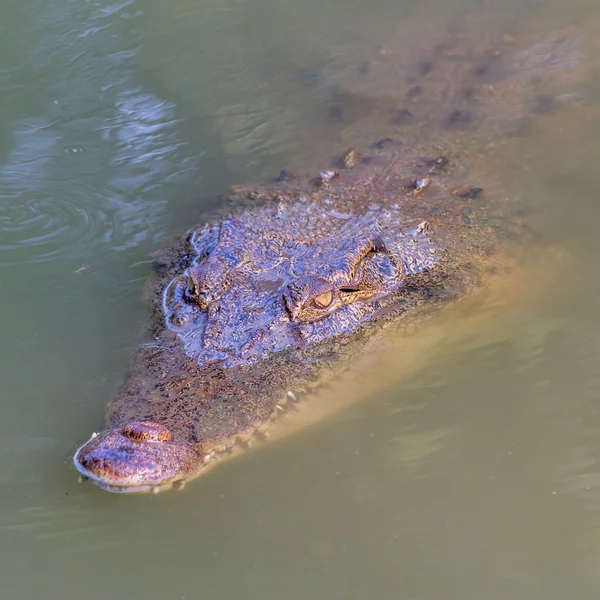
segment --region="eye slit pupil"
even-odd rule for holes
[[[313,303],[316,307],[321,308],[326,308],[330,306],[333,300],[333,291],[331,290],[317,296],[313,299]]]
[[[339,291],[343,293],[353,293],[357,291],[359,291],[355,288],[345,287],[347,288],[340,288]]]

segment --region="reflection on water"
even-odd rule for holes
[[[0,353],[0,492],[0,577],[6,598],[118,597],[123,598],[195,598],[209,593],[224,598],[471,598],[596,598],[600,589],[600,506],[599,318],[597,165],[599,122],[595,61],[600,15],[594,2],[435,2],[258,2],[167,3],[150,0],[46,3],[30,0],[5,3],[0,30],[0,287],[3,320]],[[77,482],[69,460],[75,445],[102,422],[104,405],[122,381],[145,319],[142,288],[150,271],[150,253],[211,209],[216,195],[231,183],[270,176],[284,166],[312,167],[369,133],[338,110],[341,94],[371,100],[353,79],[358,71],[399,74],[437,34],[450,30],[459,37],[464,7],[534,26],[536,43],[523,63],[576,70],[552,99],[542,94],[531,123],[494,142],[485,155],[466,147],[461,152],[510,200],[520,200],[547,253],[510,293],[468,304],[400,342],[381,361],[320,392],[314,402],[329,418],[305,411],[316,423],[221,466],[180,493],[118,498]],[[373,97],[393,95],[394,77],[382,77]],[[402,64],[388,61],[393,44],[406,49]]]
[[[15,25],[22,26],[22,38],[14,41],[17,46],[30,46],[25,58],[6,68],[5,93],[22,101],[10,123],[5,145],[7,157],[0,171],[0,220],[3,230],[0,263],[46,262],[79,254],[84,262],[91,262],[96,254],[124,250],[138,245],[149,235],[156,235],[156,224],[166,216],[166,194],[161,190],[182,181],[187,173],[197,168],[200,158],[187,155],[175,106],[167,100],[156,96],[138,81],[136,48],[141,41],[130,25],[132,1],[110,6],[72,4],[58,8],[24,5]]]
[[[164,202],[150,202],[142,196],[147,188],[158,185],[161,178],[174,176],[163,159],[165,154],[172,155],[174,148],[165,144],[164,130],[168,129],[173,117],[166,106],[155,98],[130,94],[116,99],[115,113],[97,133],[101,133],[104,143],[111,145],[114,154],[109,161],[116,174],[107,181],[104,193],[93,186],[96,175],[94,160],[99,154],[86,146],[66,146],[59,126],[50,122],[38,123],[36,116],[16,123],[13,136],[14,146],[0,172],[2,187],[0,222],[3,232],[0,248],[2,252],[1,264],[23,263],[24,247],[28,246],[27,261],[46,262],[84,250],[88,252],[99,251],[108,246],[114,250],[125,249],[145,235],[144,227],[164,211]],[[121,176],[117,172],[121,166],[125,167]],[[137,190],[139,197],[128,197]]]

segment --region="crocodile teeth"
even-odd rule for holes
[[[292,401],[297,402],[298,400],[297,396],[291,391],[289,391],[288,390],[287,395]]]

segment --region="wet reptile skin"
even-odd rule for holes
[[[78,471],[109,491],[145,491],[192,478],[225,451],[264,429],[283,411],[286,397],[294,397],[345,369],[386,324],[419,319],[425,309],[442,307],[474,287],[508,242],[523,235],[512,204],[499,205],[488,198],[486,181],[470,181],[455,133],[457,127],[471,128],[472,120],[454,117],[442,102],[443,111],[427,110],[451,132],[439,143],[429,143],[430,148],[446,150],[424,156],[405,140],[421,138],[424,124],[418,122],[400,141],[396,135],[371,142],[331,162],[321,174],[294,177],[285,171],[274,183],[233,189],[228,199],[235,208],[232,214],[192,229],[180,242],[160,253],[155,263],[156,279],[152,294],[153,313],[150,322],[150,341],[138,349],[128,381],[107,407],[106,429],[78,449],[73,460]],[[535,71],[515,87],[508,77],[492,97],[488,81],[481,84],[497,125],[502,115],[513,118],[540,85],[540,72]],[[494,73],[503,72],[491,45],[488,54],[494,57]],[[504,62],[520,60],[524,53],[515,51]],[[477,80],[481,72],[461,64],[461,74],[470,68]],[[492,98],[511,98],[495,105]],[[422,75],[432,81],[429,66]],[[413,76],[404,87],[415,88]]]

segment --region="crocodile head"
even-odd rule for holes
[[[411,277],[432,268],[439,258],[426,223],[404,217],[399,207],[386,209],[374,208],[361,213],[342,212],[324,202],[294,204],[281,203],[259,211],[242,213],[192,232],[187,239],[194,258],[170,280],[159,285],[161,320],[166,334],[178,338],[175,352],[185,356],[184,360],[199,370],[216,369],[220,372],[252,368],[256,380],[273,375],[274,365],[268,360],[287,351],[314,346],[357,331],[388,305]],[[182,399],[154,398],[155,389],[136,390],[133,413],[129,409],[115,418],[116,425],[93,437],[77,451],[73,460],[80,473],[109,491],[140,491],[187,478],[202,468],[214,447],[197,430],[207,418],[198,412],[203,405],[218,406],[219,391],[203,392],[204,398]],[[214,427],[215,437],[235,436],[240,428],[230,426],[231,414],[224,414]],[[184,412],[197,426],[194,431],[176,426]],[[170,367],[161,365],[165,380],[176,379]],[[231,397],[247,397],[247,388],[239,395],[234,388]],[[282,372],[280,385],[290,385]]]
[[[163,296],[163,308],[168,327],[179,334],[187,353],[201,365],[216,361],[227,368],[266,359],[272,354],[299,345],[314,344],[338,335],[355,331],[387,303],[391,295],[411,276],[431,268],[438,260],[435,248],[430,240],[427,223],[421,222],[411,223],[401,218],[399,208],[386,210],[374,208],[362,214],[345,213],[328,210],[326,204],[299,204],[295,205],[279,204],[276,209],[243,214],[236,218],[228,218],[191,235],[190,242],[197,257],[189,268],[169,284]]]
[[[336,72],[331,101],[332,115],[344,119],[343,135],[364,138],[387,125],[398,139],[386,137],[360,151],[349,152],[312,180],[285,172],[273,184],[242,188],[233,194],[236,210],[254,200],[252,209],[192,231],[185,244],[164,252],[153,300],[152,343],[139,349],[128,381],[107,408],[107,429],[88,442],[75,455],[75,466],[99,485],[121,491],[145,489],[191,477],[202,470],[208,457],[269,423],[280,406],[281,396],[331,376],[362,348],[381,320],[420,318],[420,309],[457,298],[478,282],[478,277],[504,245],[524,234],[518,197],[498,192],[499,178],[484,151],[531,122],[533,112],[545,112],[589,87],[590,71],[578,67],[582,46],[576,27],[548,36],[547,22],[534,14],[504,19],[496,10],[468,12],[464,25],[450,27],[448,35],[433,41],[429,22],[427,36],[395,35],[364,64],[364,44],[347,45],[347,59]],[[463,188],[467,177],[483,176],[488,192],[480,197],[481,188]],[[354,47],[364,67],[350,68]],[[452,156],[451,166],[446,158],[424,158],[429,151]]]

